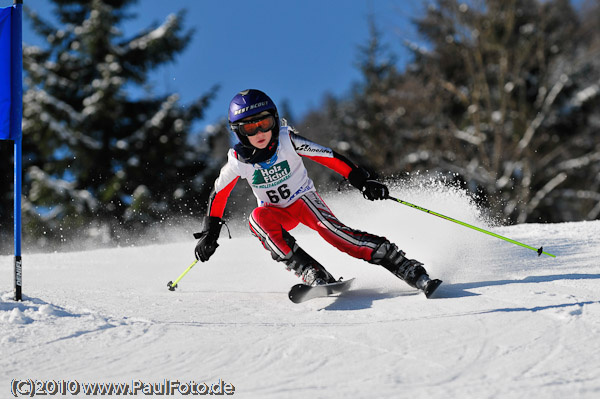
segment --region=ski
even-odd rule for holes
[[[435,279],[431,279],[433,280],[429,280],[427,284],[423,290],[427,298],[430,298],[436,290],[441,284],[443,280]]]
[[[333,283],[315,286],[311,286],[304,284],[297,284],[292,287],[291,288],[288,294],[290,300],[295,303],[300,303],[319,297],[323,297],[344,292],[350,288],[354,280],[354,278],[348,280],[342,281],[341,280]]]

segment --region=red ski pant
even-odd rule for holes
[[[354,257],[370,261],[373,251],[386,239],[381,237],[347,227],[338,220],[316,192],[309,192],[286,208],[282,208],[270,206],[264,206],[254,209],[250,217],[250,228],[253,234],[259,238],[265,248],[271,251],[274,259],[281,261],[292,251],[289,240],[285,238],[288,231],[295,228],[300,222],[314,230],[329,243],[340,250]]]

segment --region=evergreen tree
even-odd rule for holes
[[[370,16],[369,21],[370,34],[367,44],[358,47],[357,68],[362,72],[363,80],[354,84],[346,100],[339,100],[332,96],[325,96],[321,110],[308,114],[306,118],[299,126],[301,134],[305,132],[308,137],[319,137],[319,141],[348,156],[374,173],[375,171],[387,173],[392,172],[397,158],[397,152],[403,143],[398,136],[399,118],[402,114],[402,101],[396,88],[401,83],[401,77],[395,66],[395,57],[382,42],[381,33],[377,28],[374,18]],[[315,180],[322,182],[329,179],[323,177],[323,171],[314,169]],[[327,173],[329,178],[335,181],[339,177]]]
[[[205,179],[212,180],[218,171],[210,162],[210,148],[199,149],[190,138],[192,124],[203,117],[203,111],[213,97],[216,87],[190,104],[181,106],[177,94],[133,96],[130,91],[148,84],[148,75],[154,68],[171,61],[184,50],[191,39],[193,31],[183,29],[184,12],[168,16],[164,23],[150,27],[132,37],[124,37],[118,27],[134,16],[128,12],[134,0],[53,0],[60,24],[58,28],[28,10],[35,31],[47,39],[48,49],[26,46],[24,50],[24,69],[26,73],[24,101],[24,162],[26,166],[25,232],[52,241],[88,236],[97,241],[126,243],[149,227],[175,216],[184,216],[200,210],[208,194]],[[212,140],[203,136],[204,146]]]
[[[299,126],[309,136],[326,138],[330,146],[387,175],[397,175],[416,170],[460,184],[471,191],[477,200],[492,208],[492,214],[510,223],[544,221],[553,222],[599,218],[600,212],[600,146],[596,137],[599,128],[600,34],[600,3],[595,1],[579,15],[568,0],[539,1],[529,0],[466,2],[455,0],[436,0],[414,22],[424,39],[423,44],[406,43],[415,59],[402,73],[397,71],[380,40],[380,36],[371,21],[371,36],[367,44],[360,49],[358,65],[364,78],[344,100],[328,96],[319,111],[311,112]]]

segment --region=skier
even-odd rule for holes
[[[300,135],[280,120],[277,109],[271,98],[261,91],[252,89],[238,92],[229,104],[229,121],[231,129],[240,141],[228,153],[228,160],[221,170],[210,195],[207,214],[204,219],[203,231],[194,235],[199,240],[195,248],[195,257],[203,262],[210,258],[218,246],[217,242],[223,222],[222,218],[229,195],[240,177],[248,181],[258,202],[249,219],[250,229],[276,261],[282,262],[308,285],[313,286],[335,282],[335,278],[318,262],[300,247],[289,232],[300,223],[316,230],[321,237],[338,249],[354,257],[382,266],[413,287],[425,291],[430,279],[422,263],[406,257],[404,252],[386,238],[349,228],[337,219],[316,191],[313,182],[308,176],[301,157],[309,158],[341,174],[369,200],[380,200],[388,198],[387,186],[371,178],[368,172],[331,149],[315,143]]]

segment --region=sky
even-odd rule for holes
[[[341,97],[349,92],[352,83],[360,81],[361,76],[356,64],[360,46],[367,44],[369,37],[368,15],[373,15],[385,45],[396,55],[399,66],[405,65],[411,57],[402,43],[406,40],[419,41],[410,19],[418,15],[419,7],[407,1],[376,0],[311,0],[293,1],[265,0],[251,1],[141,0],[128,10],[138,16],[119,27],[127,38],[155,23],[162,23],[171,14],[187,8],[184,28],[196,30],[191,43],[173,62],[156,70],[150,75],[157,94],[179,93],[182,104],[188,103],[208,92],[215,85],[221,85],[218,94],[208,109],[202,127],[226,117],[229,102],[238,91],[250,88],[262,89],[280,106],[285,99],[293,113],[288,118],[298,120],[308,111],[319,106],[326,92]],[[24,0],[25,5],[52,21],[53,5],[49,0]],[[43,46],[45,42],[31,30],[31,25],[25,16],[23,26],[23,40],[25,44]]]

